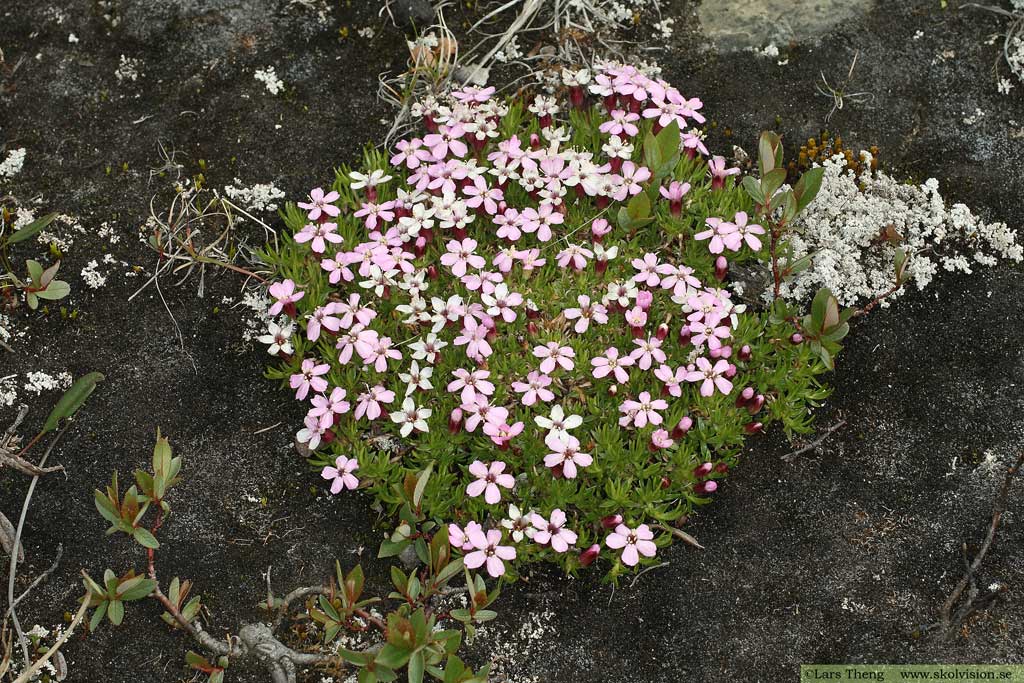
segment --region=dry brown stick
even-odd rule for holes
[[[782,456],[781,459],[786,462],[792,462],[794,459],[818,446],[828,438],[834,432],[845,425],[846,421],[842,419],[829,428],[817,439],[801,448]]]
[[[82,621],[89,604],[93,592],[89,591],[83,599],[80,607],[68,627],[42,657],[31,664],[13,683],[27,683],[35,678],[35,674],[52,658],[70,637],[76,628]]]
[[[972,613],[978,608],[976,601],[978,592],[974,580],[974,576],[991,547],[1005,511],[1013,479],[1024,465],[1024,451],[1022,451],[1013,465],[1008,469],[995,501],[992,516],[984,542],[972,561],[967,561],[966,543],[963,547],[965,572],[950,595],[943,604],[940,614],[940,623],[946,638]],[[965,604],[953,614],[954,607],[969,585],[971,589]]]

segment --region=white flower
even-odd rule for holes
[[[567,417],[561,405],[555,405],[551,411],[550,416],[536,416],[534,419],[537,425],[544,429],[548,429],[550,434],[560,437],[565,436],[569,436],[568,430],[579,427],[583,421],[582,417],[574,414]]]
[[[532,538],[536,530],[531,524],[530,519],[532,512],[522,513],[516,505],[510,503],[508,517],[500,522],[501,526],[509,530],[509,535],[514,542],[521,542],[524,538]]]
[[[410,394],[417,389],[428,390],[434,388],[429,379],[433,373],[433,367],[420,368],[418,362],[414,360],[410,365],[410,369],[408,373],[400,373],[399,378],[407,384],[406,395]]]
[[[414,429],[420,432],[428,432],[429,428],[426,421],[432,414],[432,410],[416,406],[411,397],[406,397],[402,405],[400,410],[390,413],[391,420],[397,424],[401,424],[400,433],[401,437],[407,437]]]
[[[350,184],[350,189],[360,189],[366,187],[374,187],[385,183],[392,179],[393,176],[385,175],[383,171],[379,169],[375,169],[368,175],[353,171],[349,173],[349,177],[354,181]]]
[[[267,326],[268,333],[257,338],[259,342],[269,345],[268,352],[271,355],[277,355],[283,353],[291,355],[294,351],[290,341],[293,331],[293,327],[291,323],[287,323],[282,327],[271,321]]]
[[[447,346],[448,343],[438,338],[432,331],[424,338],[419,339],[409,345],[413,352],[411,357],[418,360],[425,360],[429,363],[434,364],[437,360],[440,350]]]

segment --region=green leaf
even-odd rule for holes
[[[763,193],[763,197],[768,198],[774,195],[776,191],[780,188],[785,181],[787,174],[786,170],[782,168],[776,168],[763,176],[761,180],[761,186]]]
[[[107,612],[108,619],[114,626],[118,626],[122,623],[124,616],[124,603],[120,600],[110,600]]]
[[[49,300],[59,300],[69,295],[71,290],[70,286],[67,282],[59,280],[54,280],[47,285],[45,289],[34,292],[36,296],[42,299]]]
[[[800,178],[794,188],[794,192],[797,202],[796,213],[802,212],[813,200],[816,196],[821,186],[824,171],[824,167],[815,167],[805,172]]]
[[[92,372],[78,379],[64,394],[50,413],[43,427],[42,432],[47,433],[57,428],[60,420],[72,417],[96,388],[96,384],[104,379],[104,375],[98,372]]]
[[[30,259],[26,261],[29,277],[32,281],[34,288],[38,288],[42,286],[43,266],[37,261]]]
[[[108,601],[103,601],[96,608],[89,622],[89,631],[95,631],[106,614],[108,605]]]
[[[27,224],[12,234],[6,241],[9,246],[29,239],[39,233],[51,223],[57,217],[58,213],[50,213]]]
[[[433,462],[431,462],[418,476],[413,495],[413,505],[418,509],[419,509],[424,491],[429,480],[433,466]]]
[[[135,601],[149,596],[157,586],[155,581],[140,576],[121,584],[117,590],[121,595],[121,599],[125,601]],[[125,588],[126,584],[136,581],[139,581],[128,588]]]
[[[142,546],[149,549],[155,549],[160,547],[158,542],[154,535],[147,529],[143,527],[136,527],[133,532],[133,538]]]
[[[758,204],[763,204],[764,200],[764,194],[761,189],[761,184],[757,179],[750,175],[745,175],[741,181],[741,185],[750,197]]]
[[[108,521],[115,524],[121,521],[119,511],[105,494],[97,489],[94,492],[94,499],[95,505],[100,514]]]
[[[424,674],[425,665],[423,651],[419,650],[412,655],[409,661],[408,672],[408,679],[409,683],[422,683]]]
[[[210,674],[209,683],[223,683],[225,673],[223,669],[217,669]]]
[[[811,315],[813,326],[813,332],[819,333],[825,330],[825,319],[826,311],[829,300],[833,298],[831,291],[823,286],[816,294],[812,302],[811,309]]]
[[[392,669],[396,669],[404,666],[409,659],[410,654],[408,651],[401,649],[390,643],[384,645],[378,653],[375,659],[376,663]]]
[[[401,541],[391,541],[385,540],[381,545],[378,554],[378,558],[385,558],[399,555],[411,542],[407,540]]]
[[[908,261],[908,255],[905,249],[901,247],[896,249],[894,261],[895,277],[896,283],[902,285],[906,279],[906,269]]]
[[[763,131],[759,139],[758,149],[759,153],[759,170],[762,178],[775,169],[776,167],[781,165],[782,159],[782,151],[781,138],[774,131]]]
[[[42,287],[46,288],[53,281],[60,266],[60,261],[58,261],[42,272],[42,274],[39,283]]]

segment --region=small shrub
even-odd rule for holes
[[[292,237],[264,256],[276,271],[270,314],[277,317],[263,340],[282,361],[267,372],[311,408],[297,437],[335,493],[361,487],[400,517],[399,527],[381,549],[386,556],[412,545],[423,555],[422,522],[445,523],[469,566],[482,566],[493,576],[514,577],[528,561],[553,560],[571,572],[604,556],[613,576],[650,560],[674,536],[694,540],[679,529],[694,510],[710,502],[720,482],[739,460],[746,437],[777,421],[789,435],[810,429],[809,409],[828,395],[818,377],[829,368],[852,311],[841,311],[826,290],[806,318],[777,298],[780,283],[807,264],[786,259],[788,226],[816,193],[821,169],[810,170],[788,190],[778,136],[761,138],[761,179],[744,178],[721,157],[704,158],[702,103],[627,66],[604,65],[597,74],[568,73],[565,103],[540,95],[531,101],[495,99],[492,89],[467,88],[414,106],[428,133],[399,143],[392,157],[367,148],[359,171],[341,166],[330,189],[315,188],[308,199],[281,211]],[[774,279],[776,299],[770,310],[752,310],[738,299],[742,286],[729,275],[739,269],[756,269]]]

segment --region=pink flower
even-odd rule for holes
[[[569,346],[563,346],[557,342],[548,342],[547,344],[534,347],[533,354],[535,357],[543,359],[540,367],[540,371],[545,374],[550,374],[558,365],[567,370],[572,370],[574,367],[575,350]]]
[[[469,473],[478,478],[467,486],[466,493],[471,497],[477,497],[484,493],[484,498],[487,503],[492,505],[498,503],[502,497],[499,486],[510,489],[515,485],[515,478],[510,474],[503,474],[506,464],[501,461],[494,461],[488,465],[476,459],[469,467]]]
[[[280,314],[283,308],[288,305],[293,304],[303,298],[305,292],[296,291],[296,286],[293,280],[287,279],[281,282],[271,284],[269,288],[269,293],[275,300],[268,310],[269,315],[274,316]]]
[[[469,238],[460,241],[452,240],[447,243],[447,252],[440,257],[442,265],[449,267],[453,275],[460,278],[466,274],[468,265],[478,270],[486,267],[486,259],[474,253],[477,246],[477,241]]]
[[[731,233],[736,232],[736,225],[716,217],[708,217],[706,222],[708,229],[694,235],[694,239],[699,240],[711,239],[708,247],[711,254],[721,254],[725,246],[725,238]]]
[[[619,110],[613,110],[610,114],[610,120],[601,124],[599,128],[600,132],[612,135],[626,135],[632,137],[637,135],[639,131],[638,127],[633,123],[640,119],[640,115],[636,113]]]
[[[673,296],[684,296],[688,287],[698,288],[702,285],[699,280],[693,276],[694,269],[684,265],[662,264],[658,266],[658,271],[661,276],[661,288],[673,290]]]
[[[342,236],[336,233],[337,223],[323,222],[325,223],[307,223],[299,232],[295,234],[293,239],[297,243],[311,242],[311,247],[312,251],[318,254],[322,254],[326,249],[326,242],[330,242],[336,244],[343,242]]]
[[[466,354],[469,358],[479,361],[491,355],[492,350],[486,338],[490,328],[477,322],[475,318],[467,315],[464,319],[463,328],[460,335],[452,341],[457,346],[466,345]]]
[[[571,265],[572,268],[578,272],[583,270],[586,266],[589,259],[593,257],[593,252],[580,245],[570,244],[568,247],[560,251],[557,255],[557,262],[560,268],[564,268]]]
[[[687,372],[685,366],[680,366],[673,372],[672,368],[666,365],[662,365],[654,371],[655,377],[663,382],[668,393],[676,398],[682,395],[681,383],[686,380]]]
[[[606,377],[610,374],[614,374],[615,380],[620,384],[626,383],[629,379],[629,375],[625,368],[633,365],[634,361],[632,357],[628,356],[620,356],[617,348],[611,347],[605,351],[604,355],[591,359],[591,364],[593,367],[593,376],[598,379]]]
[[[337,252],[334,258],[323,258],[320,263],[322,269],[329,274],[329,282],[332,284],[337,284],[343,279],[347,282],[354,280],[354,275],[348,266],[362,259],[359,255],[351,252]]]
[[[729,327],[725,325],[720,325],[721,317],[715,313],[707,313],[702,321],[696,321],[690,322],[689,327],[691,334],[691,342],[698,347],[707,342],[709,348],[713,350],[722,348],[722,344],[721,340],[728,338],[731,333]]]
[[[736,213],[734,219],[735,231],[728,234],[723,238],[726,247],[733,251],[738,251],[741,247],[744,241],[752,250],[757,251],[761,249],[762,244],[757,235],[761,235],[765,234],[765,230],[762,226],[755,224],[748,224],[748,215],[742,211]]]
[[[451,373],[457,378],[446,386],[448,392],[461,391],[460,395],[462,403],[468,403],[474,400],[478,392],[484,396],[493,395],[495,389],[494,384],[487,380],[491,373],[486,370],[478,370],[470,371],[460,368]]]
[[[563,475],[567,479],[574,479],[577,474],[577,466],[586,467],[592,464],[593,460],[591,455],[579,452],[580,442],[573,436],[563,433],[549,433],[545,439],[545,444],[553,451],[545,456],[544,461],[546,467],[553,468],[561,466]]]
[[[566,516],[562,510],[556,508],[552,512],[549,520],[536,513],[531,513],[530,518],[532,526],[537,530],[533,536],[533,540],[541,545],[549,544],[556,553],[565,553],[571,545],[577,541],[577,533],[565,528]]]
[[[712,396],[716,387],[722,393],[728,395],[734,386],[724,375],[729,369],[730,365],[728,361],[720,358],[713,367],[709,360],[703,356],[696,359],[696,369],[687,374],[686,380],[692,382],[701,382],[700,395],[707,397]]]
[[[314,450],[320,445],[323,436],[330,428],[333,424],[333,415],[325,415],[317,416],[312,414],[308,414],[304,419],[304,428],[299,430],[295,437],[297,441],[306,445],[309,450]]]
[[[325,194],[322,188],[318,187],[311,190],[309,195],[310,202],[298,202],[299,207],[308,211],[308,218],[313,221],[317,220],[324,214],[330,217],[337,217],[340,213],[340,209],[332,203],[338,200],[340,196],[338,192],[334,191]]]
[[[516,558],[516,551],[513,547],[499,545],[502,535],[500,530],[491,529],[485,534],[480,530],[475,529],[468,533],[469,541],[476,550],[466,555],[464,560],[465,566],[471,569],[475,569],[485,564],[489,575],[496,578],[502,576],[505,572],[503,560],[508,561]]]
[[[395,400],[395,393],[387,389],[380,385],[376,386],[369,388],[367,392],[359,394],[356,407],[353,413],[353,417],[357,420],[364,416],[371,421],[379,418],[383,413],[380,403],[389,404]]]
[[[691,188],[690,184],[686,182],[681,184],[677,181],[672,181],[668,187],[660,187],[659,192],[661,196],[669,201],[670,207],[670,212],[675,216],[679,216],[681,212],[683,197],[688,193]]]
[[[574,327],[575,333],[582,334],[588,330],[591,320],[598,324],[604,324],[608,322],[607,310],[605,306],[599,303],[592,304],[589,296],[584,295],[580,295],[576,298],[580,308],[570,308],[563,311],[564,317],[569,320],[577,320]]]
[[[333,415],[346,413],[350,410],[350,406],[349,402],[345,400],[346,396],[345,388],[335,387],[332,391],[329,397],[319,394],[313,397],[311,401],[314,407],[310,409],[309,414],[317,417],[328,414]]]
[[[487,314],[496,318],[501,317],[507,324],[515,321],[517,317],[514,307],[521,305],[523,301],[522,295],[517,292],[510,292],[508,286],[502,282],[494,286],[493,292],[481,294],[481,300],[487,307]]]
[[[638,346],[630,355],[637,365],[642,370],[649,370],[654,362],[663,363],[666,361],[667,357],[665,353],[661,348],[663,341],[653,336],[646,339],[634,339],[633,342]]]
[[[512,438],[522,433],[524,426],[523,421],[519,421],[514,424],[510,425],[505,422],[499,424],[494,422],[485,422],[483,426],[483,430],[486,435],[490,437],[493,442],[502,449],[506,449]]]
[[[654,535],[646,524],[642,524],[634,530],[620,523],[615,529],[613,533],[606,537],[605,542],[608,547],[614,549],[623,549],[621,557],[623,563],[629,566],[635,566],[639,561],[639,554],[649,558],[655,556],[657,548],[653,541]]]
[[[311,387],[315,392],[324,392],[328,386],[328,382],[321,376],[327,374],[330,368],[328,364],[318,364],[312,359],[306,359],[302,360],[300,372],[292,375],[290,379],[290,387],[296,390],[296,398],[304,401]]]
[[[564,223],[565,218],[562,214],[554,210],[554,206],[548,202],[544,202],[536,209],[529,207],[523,210],[522,215],[523,220],[522,231],[528,233],[536,232],[538,240],[542,242],[550,241],[553,235],[552,226]]]
[[[365,365],[372,365],[377,372],[386,372],[389,359],[399,360],[403,357],[398,350],[392,348],[392,341],[390,337],[381,337],[376,331],[366,330],[355,343],[355,351],[359,354]]]
[[[625,400],[619,409],[625,415],[619,419],[620,426],[627,426],[631,422],[637,428],[644,428],[647,424],[660,425],[663,421],[663,417],[656,411],[668,409],[668,403],[661,399],[652,399],[649,392],[644,391],[639,394],[636,400]]]
[[[449,537],[449,541],[452,546],[457,547],[464,551],[471,551],[473,546],[469,539],[469,534],[475,531],[484,531],[478,522],[473,521],[469,521],[464,530],[454,523],[448,525]]]
[[[307,325],[306,329],[307,337],[310,341],[316,341],[320,335],[321,327],[325,328],[333,332],[338,332],[341,327],[341,320],[334,315],[337,311],[335,302],[330,302],[325,306],[316,308],[307,320]]]
[[[323,479],[332,481],[330,490],[332,494],[337,494],[344,488],[351,490],[358,488],[359,480],[351,473],[359,467],[356,458],[348,458],[344,456],[340,456],[336,458],[334,467],[326,466],[322,470],[321,475]]]
[[[644,284],[649,287],[657,287],[661,280],[659,273],[659,263],[657,255],[653,253],[648,253],[642,258],[633,259],[631,263],[638,272],[633,278],[633,281],[639,284]]]
[[[625,318],[628,325],[635,329],[643,329],[648,321],[648,315],[640,306],[636,306],[625,313]]]
[[[531,371],[527,376],[527,382],[516,381],[511,384],[514,391],[524,394],[521,400],[524,406],[531,406],[535,404],[540,400],[546,403],[554,399],[554,394],[547,387],[551,385],[552,379],[549,375],[540,373],[537,371]]]
[[[369,231],[377,228],[379,222],[387,223],[393,221],[395,217],[393,200],[381,204],[377,204],[373,202],[366,202],[362,203],[361,208],[353,213],[353,217],[363,217],[365,226]]]
[[[483,177],[479,176],[474,179],[474,183],[464,188],[463,192],[467,196],[466,205],[471,208],[476,208],[483,206],[487,214],[492,215],[498,213],[498,202],[502,202],[504,198],[502,189],[496,187],[492,188],[488,187],[486,181]]]
[[[724,158],[720,156],[714,156],[708,163],[709,173],[712,177],[712,190],[719,190],[724,188],[726,177],[733,175],[737,175],[741,172],[739,168],[726,168]]]
[[[670,448],[675,442],[670,436],[668,431],[664,429],[658,429],[653,432],[651,438],[651,443],[654,448],[659,449],[663,449]]]

